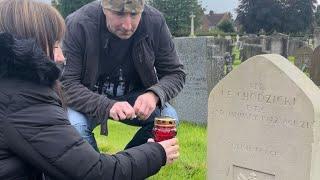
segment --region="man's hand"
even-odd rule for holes
[[[150,91],[138,96],[138,98],[136,100],[133,109],[134,107],[135,114],[140,118],[138,119],[144,120],[148,119],[152,112],[154,111],[159,100],[159,97],[154,93]]]
[[[113,105],[111,109],[110,108],[109,117],[110,117],[114,120],[119,120],[132,119],[136,117],[134,109],[129,103],[124,101],[125,102],[117,102]]]

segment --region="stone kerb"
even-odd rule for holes
[[[286,59],[279,55],[273,54],[254,56],[241,64],[217,84],[209,95],[208,106],[208,171],[207,180],[246,180],[250,179],[261,180],[320,180],[320,152],[319,139],[320,101],[320,93],[318,87],[303,73]]]
[[[177,51],[178,55],[180,59],[183,63],[187,74],[185,87],[179,95],[171,101],[172,105],[176,108],[180,119],[200,124],[206,124],[207,118],[207,99],[211,90],[218,81],[224,77],[224,61],[223,56],[217,56],[218,52],[222,46],[215,45],[214,42],[215,42],[214,37],[197,37],[195,38],[184,37],[180,38],[175,38],[174,41]]]

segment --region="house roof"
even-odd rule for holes
[[[231,18],[230,13],[226,12],[227,13],[215,13],[211,11],[210,12],[210,13],[205,15],[206,21],[208,22],[208,26],[211,27],[213,27],[220,23],[221,21],[225,19],[229,19]]]

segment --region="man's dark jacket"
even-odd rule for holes
[[[90,119],[94,119],[104,125],[109,116],[109,112],[115,101],[107,98],[106,96],[97,94],[92,91],[99,75],[98,69],[101,60],[100,56],[102,47],[108,48],[108,37],[105,44],[101,44],[101,29],[106,29],[106,27],[101,27],[105,17],[101,6],[99,2],[95,1],[83,7],[67,17],[66,22],[67,26],[67,30],[63,45],[64,52],[67,58],[67,62],[64,74],[62,80],[67,98],[68,106],[87,115]],[[152,91],[159,97],[161,106],[179,93],[183,87],[185,80],[185,74],[183,70],[183,66],[179,60],[169,30],[161,13],[152,7],[146,5],[142,14],[142,17],[136,32],[135,31],[133,46],[131,54],[134,62],[134,66],[139,76],[146,91]],[[107,130],[102,128],[102,133],[105,134]]]
[[[165,152],[161,145],[157,143],[147,143],[118,153],[114,155],[106,155],[97,153],[78,133],[69,122],[65,111],[57,94],[53,89],[55,82],[59,77],[60,72],[53,62],[49,60],[40,48],[36,46],[35,41],[25,40],[14,40],[11,35],[4,33],[0,33],[0,180],[7,180],[13,179],[18,180],[33,179],[42,172],[48,175],[49,179],[70,180],[75,179],[79,180],[126,179],[143,179],[158,172],[162,165],[164,165],[166,158]],[[14,130],[19,137],[9,136]],[[58,174],[64,175],[64,178],[59,177]],[[21,142],[27,142],[22,147]],[[44,166],[47,162],[50,166]],[[37,153],[32,153],[31,149]],[[9,127],[13,127],[11,131]]]

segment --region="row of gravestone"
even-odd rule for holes
[[[295,59],[295,64],[298,68],[304,72],[305,72],[310,75],[310,79],[318,86],[320,86],[320,46],[319,46],[313,50],[312,48],[305,46],[304,47],[298,48],[295,53],[294,55]]]
[[[240,65],[221,80],[224,69],[223,59],[219,50],[223,49],[211,38],[177,38],[175,42],[179,56],[185,65],[187,76],[186,85],[182,92],[174,99],[173,103],[177,110],[181,119],[199,123],[207,123],[208,141],[207,162],[207,179],[211,180],[320,180],[320,175],[320,121],[320,92],[318,88],[304,73],[282,56],[274,54],[260,55],[251,58]]]
[[[224,65],[225,67],[224,52],[231,52],[232,42],[221,38],[207,37],[199,37],[195,38],[183,37],[181,38],[175,38],[174,41],[179,58],[183,62],[187,76],[186,77],[186,83],[184,88],[180,94],[175,98],[171,102],[177,111],[180,119],[200,124],[205,124],[207,117],[207,108],[207,99],[210,92],[215,85],[224,77],[225,74]]]
[[[211,90],[225,75],[225,67],[224,52],[231,52],[232,46],[232,42],[220,38],[208,37],[202,37],[194,38],[184,37],[182,38],[175,38],[174,41],[179,57],[184,64],[187,77],[185,87],[179,95],[174,99],[171,102],[177,109],[180,119],[200,124],[206,124],[207,122],[207,99]],[[312,79],[318,85],[320,85],[320,47],[317,47],[313,53],[312,60],[312,65],[306,66],[315,68],[309,68]],[[302,64],[306,62],[311,52],[310,48],[303,47],[297,50],[296,55],[296,62],[298,67]],[[250,57],[254,55],[253,53]]]
[[[214,87],[209,96],[208,103],[208,122],[207,126],[208,138],[207,179],[212,180],[320,180],[320,174],[320,93],[319,89],[304,73],[282,56],[274,54],[254,56],[240,65],[226,76]]]

